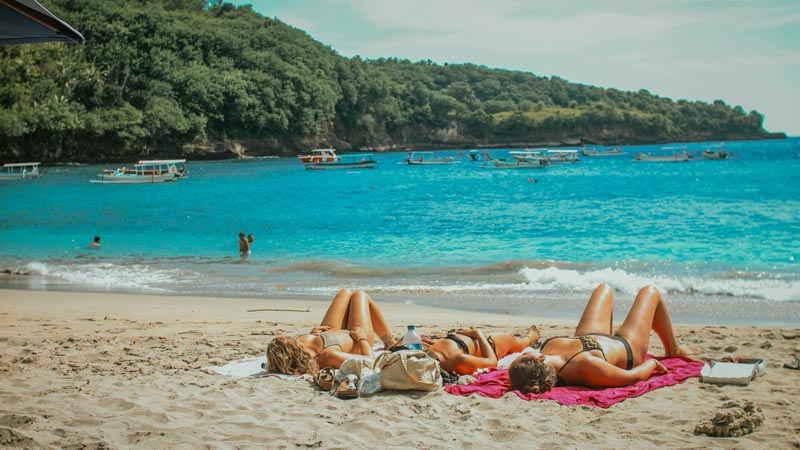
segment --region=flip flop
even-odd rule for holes
[[[800,358],[797,358],[794,362],[790,363],[784,363],[783,367],[788,369],[799,370],[800,370]]]
[[[319,371],[316,375],[315,380],[317,384],[322,390],[326,391],[330,391],[333,387],[336,374],[336,370],[332,367],[325,367]]]
[[[340,381],[338,387],[336,391],[336,396],[343,399],[349,399],[358,397],[358,390],[357,386],[358,382],[358,378],[352,374],[348,374]]]

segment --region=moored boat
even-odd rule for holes
[[[174,160],[141,160],[137,163],[147,165],[154,165],[171,164],[176,167],[177,173],[179,178],[188,178],[189,174],[188,168],[186,165],[186,159],[176,159]]]
[[[740,158],[739,153],[735,151],[729,151],[722,148],[722,143],[715,149],[707,149],[702,151],[699,155],[700,158],[707,160],[717,160],[738,159]]]
[[[508,158],[498,158],[492,159],[487,157],[484,161],[483,167],[487,168],[510,169],[532,169],[548,167],[551,163],[549,159],[539,151],[510,151]]]
[[[311,155],[301,156],[300,158],[304,166],[308,170],[366,169],[372,169],[378,163],[370,153],[348,154],[337,155],[333,149],[323,149],[319,150],[313,150]]]
[[[112,184],[129,184],[160,183],[172,181],[177,181],[180,177],[176,164],[168,161],[148,161],[145,163],[134,164],[133,168],[124,167],[113,170],[104,169],[95,180],[89,180],[93,183]]]
[[[414,165],[441,165],[452,164],[455,159],[451,156],[441,157],[432,152],[409,152],[406,159],[403,162],[403,164]]]
[[[0,180],[9,180],[33,178],[39,178],[41,175],[39,168],[40,162],[27,162],[25,163],[10,163],[4,164],[0,173]]]
[[[628,154],[618,147],[610,150],[598,150],[594,148],[588,149],[584,148],[580,151],[582,156],[593,157],[610,157],[626,155]]]
[[[578,150],[572,149],[544,149],[544,155],[550,160],[551,164],[557,165],[558,164],[569,164],[581,162],[578,156]]]
[[[641,152],[636,155],[634,160],[641,162],[686,162],[694,158],[687,151],[686,147],[663,147],[660,153],[654,155],[652,152],[646,153]]]

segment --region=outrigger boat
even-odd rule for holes
[[[580,151],[582,156],[593,157],[610,157],[626,155],[628,154],[620,148],[616,148],[609,150],[604,151],[593,148],[588,150],[584,148]]]
[[[451,155],[443,158],[431,152],[409,152],[407,158],[401,163],[411,165],[442,165],[451,164],[455,161]]]
[[[484,162],[483,167],[487,168],[510,169],[529,169],[544,168],[551,165],[550,160],[539,151],[509,151],[509,158],[501,158],[491,159],[487,153]]]
[[[653,155],[652,152],[646,154],[642,152],[637,154],[634,160],[642,162],[686,162],[694,158],[687,151],[686,147],[662,147],[662,153],[657,155]]]
[[[179,178],[188,178],[188,168],[186,165],[186,159],[177,159],[175,160],[140,160],[137,164],[146,165],[152,165],[171,164],[175,165]]]
[[[128,184],[159,183],[177,181],[180,177],[175,163],[167,161],[146,161],[148,162],[136,164],[131,168],[124,167],[114,170],[109,170],[105,169],[98,175],[96,180],[89,180],[93,183],[112,184]]]
[[[551,164],[568,164],[577,163],[581,161],[578,157],[578,150],[570,149],[546,149],[543,154],[550,160]]]
[[[378,162],[374,159],[372,154],[365,153],[359,154],[347,154],[337,155],[335,149],[315,149],[308,155],[300,155],[299,159],[307,170],[324,170],[347,169],[373,169]]]
[[[700,155],[701,158],[707,160],[717,160],[738,159],[740,158],[739,153],[735,151],[728,151],[723,149],[721,144],[715,149],[707,149],[701,152]]]
[[[28,162],[26,163],[8,163],[3,165],[0,174],[0,180],[9,180],[33,178],[39,178],[41,175],[39,168],[40,162]]]

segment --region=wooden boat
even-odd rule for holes
[[[140,163],[133,166],[133,168],[124,167],[114,170],[109,170],[105,169],[98,175],[96,180],[89,180],[93,183],[114,184],[129,184],[160,183],[173,181],[177,181],[180,177],[178,170],[175,164],[167,161],[150,161],[144,164]]]
[[[451,155],[443,158],[431,152],[409,152],[407,158],[401,163],[411,165],[442,165],[451,164],[455,161]]]
[[[33,178],[39,178],[41,175],[39,168],[40,162],[28,162],[26,163],[10,163],[4,164],[0,173],[0,180],[11,180]]]
[[[549,167],[551,163],[549,159],[539,151],[509,151],[509,158],[501,158],[493,159],[487,158],[484,162],[483,167],[487,168],[510,169],[533,169]]]
[[[570,149],[545,149],[543,153],[550,161],[552,165],[577,163],[581,161],[578,156],[578,150]]]
[[[715,149],[707,149],[702,151],[699,155],[700,158],[707,160],[720,160],[735,159],[739,159],[739,153],[735,151],[728,151],[723,149],[721,144]]]
[[[598,150],[594,148],[588,150],[584,148],[580,151],[582,156],[591,157],[610,157],[626,155],[628,154],[620,148],[616,148],[609,150]]]
[[[655,155],[651,152],[646,154],[642,152],[636,155],[634,161],[645,162],[686,162],[694,158],[687,151],[686,147],[663,147],[661,153]]]
[[[325,170],[348,169],[373,169],[378,162],[374,159],[372,154],[365,153],[359,154],[347,154],[337,155],[335,149],[315,149],[308,155],[304,155],[298,156],[301,162],[307,170]]]
[[[179,178],[188,178],[188,174],[189,174],[185,159],[177,159],[173,160],[141,160],[137,163],[145,165],[152,165],[171,164],[175,165]]]

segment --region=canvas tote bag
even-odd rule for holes
[[[433,391],[442,387],[442,383],[439,362],[429,357],[423,351],[413,350],[402,350],[394,352],[384,352],[375,360],[375,368],[379,375],[381,388],[385,390],[412,390]]]

